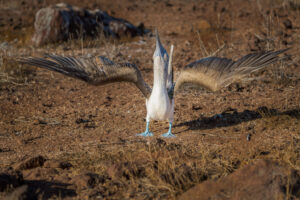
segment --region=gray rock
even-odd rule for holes
[[[117,38],[125,36],[133,37],[138,35],[142,35],[148,31],[144,29],[144,24],[141,24],[137,27],[132,24],[124,19],[116,18],[110,16],[105,12],[99,9],[93,10],[84,9],[74,6],[69,5],[64,3],[60,3],[41,9],[36,13],[34,26],[35,32],[32,38],[32,41],[35,46],[39,46],[48,43],[68,40],[69,39],[79,38],[88,36],[93,38],[102,34],[106,36],[111,36]]]

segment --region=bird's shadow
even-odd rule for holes
[[[186,126],[189,128],[186,130],[204,130],[217,128],[222,127],[227,127],[236,125],[241,123],[246,122],[265,117],[269,117],[281,115],[287,115],[295,118],[300,119],[300,108],[290,110],[282,112],[280,112],[276,109],[270,109],[264,106],[254,110],[245,110],[241,112],[237,112],[237,109],[234,109],[230,108],[221,113],[210,117],[206,117],[202,116],[197,119],[180,123],[180,124],[173,126],[176,127]]]

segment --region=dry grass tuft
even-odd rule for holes
[[[204,146],[197,146],[181,145],[174,143],[170,143],[158,138],[152,142],[136,141],[132,143],[108,144],[98,145],[98,149],[95,153],[87,152],[83,154],[66,154],[61,156],[62,160],[67,159],[69,162],[72,157],[71,163],[78,172],[85,170],[89,170],[101,174],[105,174],[110,177],[104,185],[115,185],[119,192],[115,194],[117,198],[124,198],[123,194],[128,194],[130,198],[174,198],[194,185],[207,179],[216,178],[226,175],[232,172],[240,166],[240,161],[235,159],[229,160],[224,160],[217,150],[208,151]],[[107,190],[113,190],[109,186]]]
[[[32,80],[35,75],[35,71],[33,67],[22,67],[21,64],[20,64],[15,61],[13,56],[11,56],[6,52],[1,52],[0,50],[0,84],[6,83],[18,85],[20,84],[24,84],[28,83],[28,81]]]

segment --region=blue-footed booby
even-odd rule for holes
[[[146,120],[146,131],[137,135],[141,136],[152,136],[153,134],[149,129],[149,124],[151,120],[167,120],[169,123],[169,131],[161,136],[166,137],[176,137],[172,133],[172,125],[174,118],[174,96],[181,86],[185,84],[192,84],[212,91],[216,91],[227,86],[239,79],[242,79],[250,73],[258,70],[278,60],[278,55],[287,50],[287,49],[249,54],[235,61],[226,58],[212,57],[203,58],[187,65],[183,68],[176,82],[173,82],[173,70],[172,63],[173,45],[171,45],[170,56],[162,45],[157,30],[156,33],[156,48],[153,57],[153,68],[154,74],[153,89],[145,82],[139,69],[135,64],[127,63],[116,63],[102,56],[94,57],[82,57],[78,58],[72,57],[67,57],[50,54],[45,55],[45,58],[30,57],[16,59],[20,63],[32,65],[61,73],[68,76],[80,79],[92,85],[102,85],[115,82],[130,82],[135,84],[139,89],[146,99],[146,107],[147,111]]]

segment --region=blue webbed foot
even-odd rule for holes
[[[160,135],[163,137],[169,138],[176,137],[173,133],[172,135],[171,129],[172,131],[172,124],[170,121],[169,125],[169,129],[167,133]]]
[[[138,134],[136,135],[139,136],[148,137],[153,136],[153,133],[149,131],[149,122],[148,120],[146,124],[146,128],[145,132]]]
[[[153,136],[153,133],[148,131],[145,131],[145,132],[137,134],[137,136],[141,136],[146,137]]]
[[[166,133],[161,135],[161,137],[172,138],[173,137],[177,137],[175,135],[170,132],[168,132]]]

